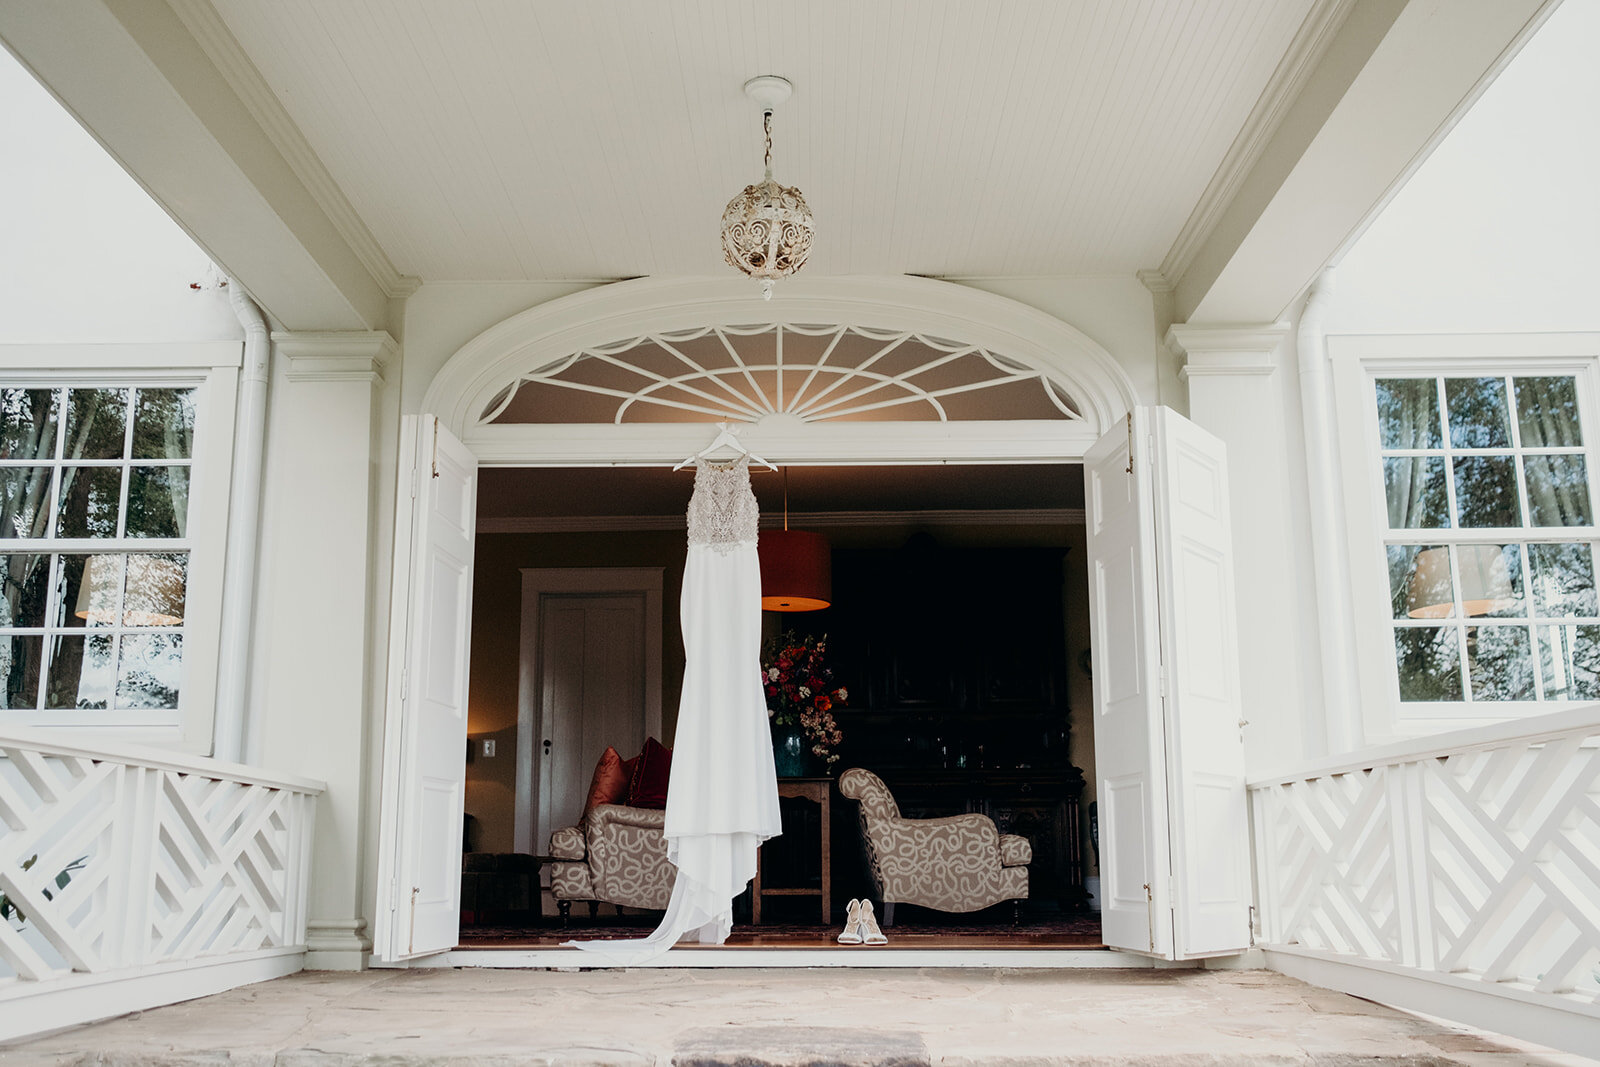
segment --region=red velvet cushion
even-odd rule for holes
[[[584,811],[585,818],[593,808],[600,804],[620,804],[626,802],[636,759],[624,762],[613,746],[608,746],[598,761],[592,778]]]
[[[647,740],[632,774],[626,804],[633,807],[663,809],[666,805],[672,750],[665,747],[652,737]]]

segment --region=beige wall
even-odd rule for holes
[[[468,727],[472,753],[467,766],[465,808],[478,822],[478,839],[470,844],[479,851],[512,851],[514,813],[520,643],[521,569],[531,567],[663,567],[662,705],[664,742],[670,747],[676,723],[684,660],[678,608],[685,554],[685,535],[681,530],[600,533],[479,534],[475,566]],[[496,757],[482,757],[482,740],[496,740]]]

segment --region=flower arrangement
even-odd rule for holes
[[[830,766],[841,758],[835,750],[842,741],[842,733],[833,715],[833,709],[846,705],[849,693],[845,687],[834,687],[832,671],[825,664],[826,636],[820,639],[808,635],[802,640],[790,631],[764,643],[762,651],[762,680],[770,718],[776,726],[799,726],[814,755]]]

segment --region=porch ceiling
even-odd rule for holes
[[[797,92],[775,117],[775,174],[804,189],[820,233],[809,271],[830,274],[1006,275],[1129,272],[1162,262],[1291,47],[1316,0],[1016,0],[1003,6],[947,0],[832,0],[786,5],[717,0],[689,4],[634,0],[602,5],[434,0],[384,6],[345,0],[213,0],[217,13],[400,273],[435,281],[721,273],[717,222],[727,198],[761,174],[760,118],[740,90],[743,80],[764,72],[789,76]]]

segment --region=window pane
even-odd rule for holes
[[[1463,614],[1470,617],[1518,617],[1526,615],[1522,576],[1522,559],[1519,545],[1469,545],[1458,546],[1455,551]]]
[[[1510,448],[1511,440],[1504,378],[1496,377],[1446,379],[1445,388],[1452,446],[1458,448]]]
[[[132,457],[147,459],[186,459],[192,455],[195,415],[195,389],[161,389],[143,388],[138,390],[135,405]]]
[[[0,538],[26,538],[43,537],[47,534],[52,468],[42,467],[0,467]]]
[[[0,627],[34,628],[46,626],[48,594],[50,587],[50,556],[41,554],[0,554]]]
[[[0,677],[4,682],[3,692],[0,696],[4,709],[32,709],[38,706],[38,690],[44,638],[38,635],[28,636],[0,636]]]
[[[128,396],[128,389],[72,389],[69,394],[65,457],[69,459],[115,459],[123,456]]]
[[[51,709],[103,709],[108,707],[113,683],[112,638],[110,634],[92,634],[53,637],[46,706]]]
[[[1388,501],[1389,523],[1392,529],[1442,528],[1450,526],[1444,459],[1435,457],[1392,457],[1384,460],[1386,497]]]
[[[1529,455],[1524,458],[1531,524],[1535,526],[1584,526],[1592,523],[1585,459],[1579,455],[1562,454],[1558,455]]]
[[[1513,457],[1508,455],[1463,457],[1455,460],[1455,482],[1459,524],[1466,528],[1493,528],[1516,527],[1521,525],[1521,511],[1518,499]]]
[[[1551,625],[1535,627],[1539,638],[1541,669],[1546,700],[1600,700],[1600,625],[1562,626]]]
[[[62,597],[59,603],[57,626],[103,628],[115,626],[118,616],[118,596],[123,579],[125,557],[120,554],[62,555]]]
[[[1481,626],[1468,628],[1467,635],[1473,699],[1479,701],[1536,700],[1528,633],[1523,626]]]
[[[1581,446],[1582,440],[1574,379],[1570,377],[1537,377],[1533,378],[1516,378],[1514,382],[1522,447]]]
[[[188,466],[132,467],[130,474],[126,536],[131,537],[152,537],[177,538],[185,536],[189,473]]]
[[[1587,543],[1555,543],[1551,544],[1532,544],[1528,546],[1536,615],[1555,618],[1578,617],[1593,617],[1598,614],[1591,546]]]
[[[1376,382],[1377,406],[1382,446],[1386,449],[1417,449],[1442,447],[1436,385],[1433,378],[1417,379],[1381,379]]]
[[[1453,627],[1400,628],[1394,631],[1401,700],[1407,702],[1458,701],[1464,699],[1459,664],[1458,635]]]
[[[126,582],[123,605],[123,623],[127,626],[177,626],[182,624],[186,605],[187,554],[135,554],[127,557]]]
[[[116,538],[122,470],[115,467],[64,467],[60,508],[57,521],[57,536],[69,538]]]
[[[1447,548],[1440,546],[1388,545],[1387,549],[1390,579],[1392,618],[1445,618],[1454,614],[1454,600]]]
[[[59,415],[56,391],[48,389],[13,389],[0,389],[0,459],[19,460],[53,460]]]
[[[178,704],[182,654],[182,636],[178,634],[130,634],[122,637],[116,699],[118,708],[176,708]]]

